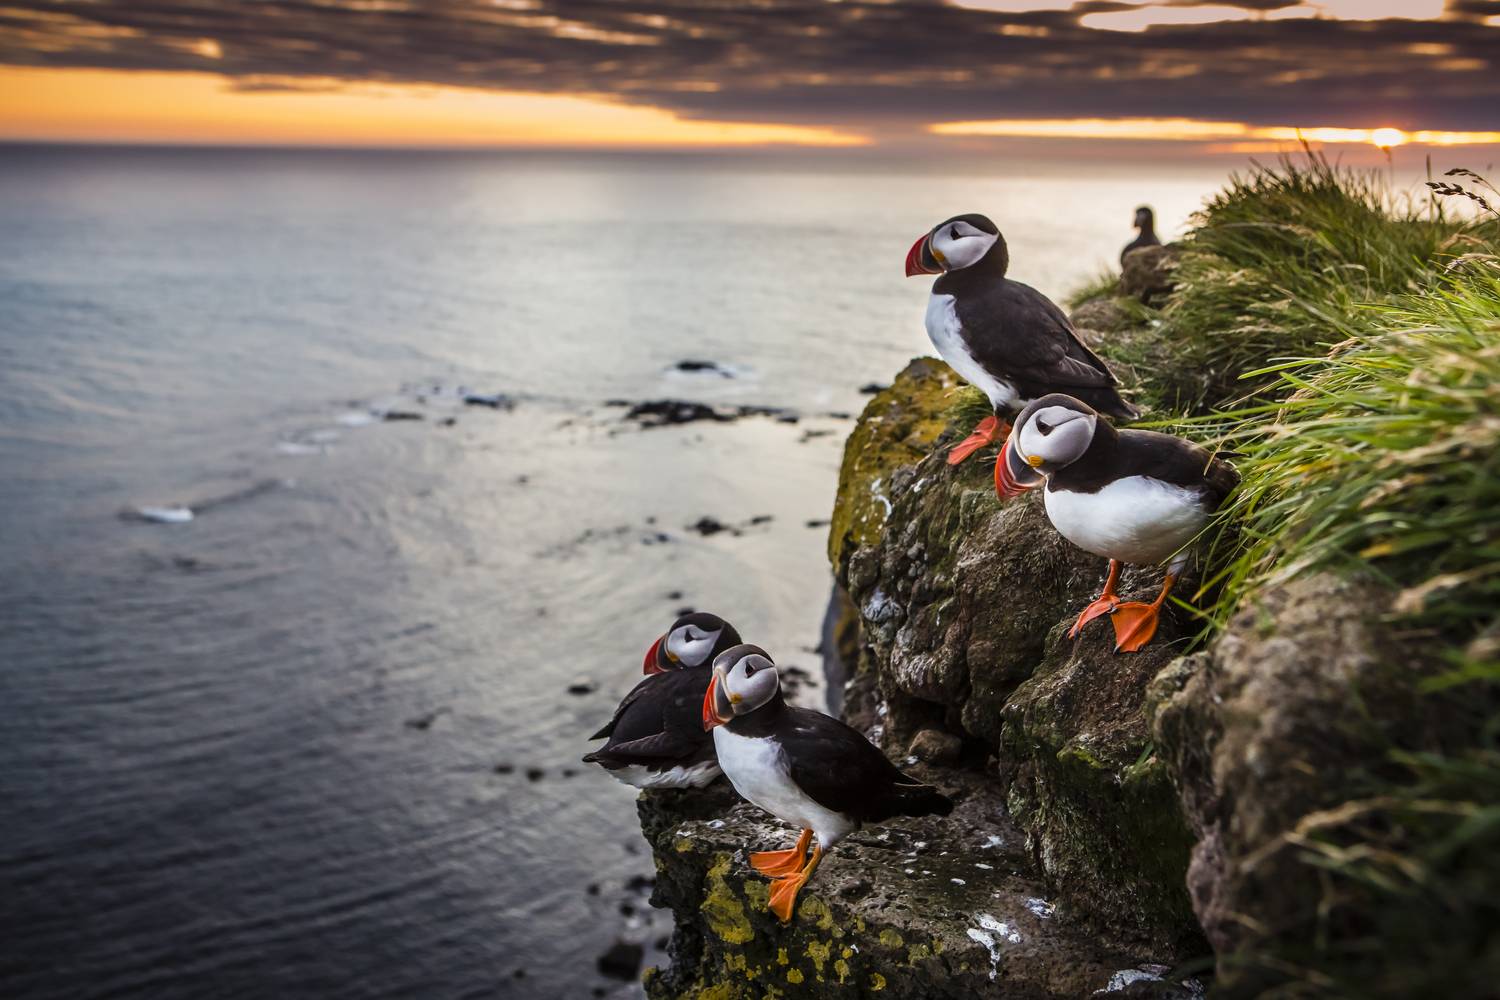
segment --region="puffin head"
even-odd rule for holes
[[[996,225],[983,214],[964,214],[944,221],[918,239],[907,254],[905,268],[906,276],[943,273],[971,268],[983,262],[987,269],[996,270],[1002,277],[1008,267],[1008,248]]]
[[[713,675],[703,701],[703,724],[706,731],[756,710],[774,699],[779,694],[779,676],[774,663],[764,650],[754,645],[742,644],[733,647],[718,655],[713,664]]]
[[[1076,398],[1060,393],[1055,393],[1038,398],[1028,405],[1014,421],[1011,433],[1001,451],[995,472],[997,492],[1003,497],[1014,495],[1079,459],[1092,445],[1100,417],[1094,409]]]
[[[1135,216],[1133,225],[1136,229],[1144,231],[1154,228],[1154,214],[1152,209],[1148,206],[1141,205],[1135,211]]]
[[[670,629],[656,640],[647,651],[643,665],[643,674],[661,673],[669,670],[698,667],[711,663],[714,657],[725,650],[742,642],[739,634],[728,622],[716,615],[704,612],[697,612],[684,615],[676,620]]]

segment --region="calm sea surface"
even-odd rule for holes
[[[643,650],[683,605],[720,611],[782,662],[812,668],[829,578],[822,547],[838,462],[861,383],[885,380],[928,345],[921,325],[928,281],[901,277],[906,248],[934,222],[961,211],[987,211],[1009,237],[1016,277],[1061,296],[1114,260],[1137,202],[1153,203],[1169,235],[1221,180],[1223,171],[1064,167],[843,166],[756,158],[0,149],[0,994],[9,997],[583,997],[636,991],[596,973],[593,961],[618,936],[651,943],[663,930],[640,913],[628,880],[652,872],[629,789],[577,761],[591,732],[638,676]],[[666,397],[792,407],[797,425],[762,419],[639,431],[604,401]],[[461,405],[461,389],[514,395],[511,412]],[[191,523],[148,523],[130,513],[148,506],[193,508]],[[735,377],[671,370],[683,358],[720,361]],[[705,514],[744,530],[704,537],[686,528]],[[370,410],[422,413],[423,420],[368,422]]]

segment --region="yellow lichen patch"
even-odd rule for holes
[[[705,881],[705,896],[700,908],[711,933],[731,944],[742,945],[752,940],[753,931],[744,907],[724,878],[732,862],[729,854],[720,854],[706,874]]]
[[[852,949],[848,947],[844,947],[841,951],[841,957],[845,959],[851,958],[854,953]]]
[[[825,966],[831,955],[831,945],[825,942],[811,941],[807,944],[805,955],[812,960],[817,974],[821,977]]]
[[[855,916],[855,931],[861,933],[866,930],[866,924],[862,917]]]
[[[821,930],[834,932],[836,936],[842,936],[842,932],[835,927],[833,914],[827,904],[821,898],[810,896],[803,899],[799,908],[802,915]]]
[[[931,949],[925,944],[920,943],[911,946],[908,950],[908,962],[912,964],[931,957],[932,953]]]
[[[892,928],[885,928],[880,931],[879,940],[883,946],[894,949],[898,949],[902,947],[904,942],[900,934]]]
[[[787,971],[786,976],[788,982],[792,984],[801,984],[804,980],[804,975],[800,969],[792,968]]]
[[[723,983],[706,987],[696,994],[695,1000],[734,1000],[734,994],[729,984]]]
[[[945,949],[945,944],[941,938],[935,938],[932,943],[932,953],[935,955],[941,955]]]
[[[784,947],[780,947],[777,952],[777,956],[776,960],[779,965],[785,966],[789,964],[789,960],[787,952]]]
[[[886,985],[886,981],[883,975],[879,973],[870,973],[869,988],[871,992],[877,992],[883,990]]]
[[[841,984],[847,983],[850,971],[848,963],[841,958],[834,962],[834,969],[838,976],[838,982]]]
[[[692,850],[694,845],[692,840],[688,838],[678,838],[673,845],[675,851],[679,853],[686,853]]]

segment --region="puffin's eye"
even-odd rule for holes
[[[956,225],[950,230],[950,238],[955,240],[963,238],[963,234],[961,234]]]
[[[1035,422],[1038,429],[1044,436],[1050,434],[1050,431],[1054,428],[1038,417]]]
[[[751,663],[747,662],[744,665],[744,673],[747,678],[755,673],[755,668]]]

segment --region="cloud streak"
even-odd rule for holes
[[[652,0],[627,7],[612,0],[279,0],[220,4],[197,0],[0,1],[0,63],[30,66],[213,72],[246,90],[325,88],[346,83],[427,84],[550,94],[600,95],[703,119],[834,125],[885,137],[917,135],[939,122],[1005,119],[1189,118],[1270,126],[1304,122],[1330,126],[1476,131],[1498,128],[1493,95],[1500,91],[1500,28],[1485,23],[1500,16],[1500,0],[1450,0],[1445,19],[1358,21],[1290,19],[1163,25],[1129,33],[1086,27],[1089,15],[1138,9],[1138,3],[1084,0],[1067,9],[992,12],[927,0],[833,3],[810,0],[764,0],[754,5],[696,0]],[[1272,13],[1295,6],[1295,0],[1211,0],[1214,6]]]

